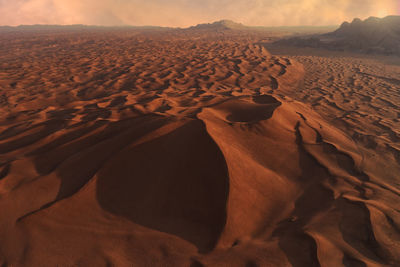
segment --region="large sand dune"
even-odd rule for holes
[[[1,74],[0,167],[0,266],[392,266],[400,263],[400,217],[397,205],[400,199],[399,97],[398,68],[353,61],[324,59],[313,57],[273,56],[260,43],[266,37],[259,33],[231,32],[208,33],[204,31],[147,31],[121,30],[106,30],[47,33],[11,32],[0,36]]]

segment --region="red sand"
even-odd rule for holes
[[[337,58],[310,56],[272,56],[260,43],[265,36],[244,33],[168,32],[144,33],[126,30],[28,34],[5,34],[1,36],[0,161],[0,266],[315,266],[395,266],[400,264],[400,214],[397,207],[400,200],[400,112],[400,68],[367,59],[347,57]]]

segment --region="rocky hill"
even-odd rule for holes
[[[240,23],[237,23],[233,21],[229,20],[221,20],[213,23],[198,24],[198,25],[190,27],[189,29],[194,30],[241,30],[245,30],[251,28]]]
[[[392,54],[400,55],[400,16],[387,16],[389,17],[381,18],[371,17],[365,20],[355,19],[351,23],[345,22],[335,31],[330,33],[305,37],[291,38],[279,41],[280,44],[320,48],[326,48],[336,50],[348,50],[366,53],[374,53],[391,55]]]

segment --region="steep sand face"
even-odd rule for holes
[[[141,33],[133,31],[100,32],[2,36],[1,56],[0,183],[0,209],[4,215],[0,219],[0,264],[7,266],[335,266],[371,266],[394,265],[400,262],[398,224],[400,220],[396,206],[400,196],[398,176],[399,167],[396,119],[386,114],[397,114],[395,100],[387,105],[391,91],[386,91],[373,103],[385,109],[369,115],[381,119],[378,124],[349,115],[352,105],[335,97],[337,91],[328,86],[308,96],[311,82],[325,84],[323,68],[332,68],[333,81],[344,90],[347,84],[341,84],[347,62],[309,61],[288,56],[273,56],[259,43],[265,36],[236,33],[210,34],[186,31]],[[353,126],[335,122],[337,113],[330,102],[341,107]],[[376,136],[376,147],[365,141],[356,123],[372,136]],[[361,92],[349,86],[353,93],[346,98],[360,106],[365,102],[356,100]],[[382,71],[380,75],[384,81],[393,82],[390,72]],[[384,120],[392,120],[390,126],[382,127]],[[364,90],[378,90],[369,83]],[[309,101],[319,94],[321,100]]]

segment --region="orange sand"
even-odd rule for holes
[[[131,30],[81,32],[6,33],[0,36],[0,110],[0,266],[385,266],[400,265],[400,215],[397,205],[400,200],[400,97],[399,68],[365,59],[291,55],[273,56],[262,46],[263,34],[223,32],[215,33],[183,31],[145,32]]]

